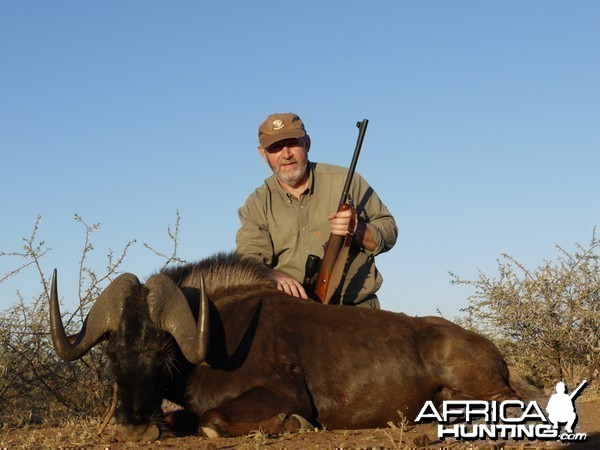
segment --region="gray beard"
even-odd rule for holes
[[[287,173],[284,175],[279,172],[274,170],[274,173],[278,180],[287,185],[293,187],[301,180],[305,173],[307,169],[308,164],[308,160],[305,160],[303,165],[299,166],[293,173]]]

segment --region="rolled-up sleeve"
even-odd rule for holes
[[[390,216],[388,217],[382,217],[366,224],[367,228],[371,231],[375,241],[378,245],[376,249],[372,252],[373,256],[389,251],[395,244],[397,239],[398,231],[394,218]],[[367,249],[366,253],[370,253]]]
[[[364,250],[367,254],[375,256],[388,251],[395,245],[398,234],[398,229],[394,218],[386,206],[381,200],[376,193],[360,175],[356,173],[355,183],[353,183],[355,203],[359,220],[364,221],[377,244],[377,248],[374,251]]]

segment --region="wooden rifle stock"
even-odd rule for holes
[[[324,256],[319,268],[312,292],[319,301],[326,304],[330,302],[331,297],[339,285],[343,276],[343,273],[353,235],[340,236],[331,234],[326,247]],[[359,134],[351,163],[349,167],[347,176],[337,211],[339,212],[352,209],[349,196],[350,187],[369,120],[365,119],[361,122],[356,122],[359,129]],[[312,276],[308,273],[306,279],[312,280]],[[353,222],[351,222],[351,229],[355,228]],[[314,255],[309,255],[309,258],[314,257]],[[354,216],[352,220],[358,220]]]
[[[327,244],[324,256],[319,269],[314,288],[314,296],[323,303],[329,303],[332,295],[339,285],[344,267],[348,254],[348,250],[352,240],[353,235],[340,236],[331,234]],[[352,205],[345,203],[339,207],[338,212],[350,209]],[[341,267],[335,267],[341,264]]]

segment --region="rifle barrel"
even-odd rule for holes
[[[583,380],[579,385],[569,396],[572,399],[578,394],[581,389],[587,382],[587,380]]]
[[[347,197],[353,177],[362,145],[368,124],[368,119],[363,119],[363,122],[357,122],[356,126],[359,128],[359,133],[355,149],[351,163],[348,169],[348,173],[339,204],[340,205],[347,201]]]

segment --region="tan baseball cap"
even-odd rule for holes
[[[291,113],[277,113],[269,115],[259,127],[258,134],[259,143],[262,148],[267,148],[277,142],[283,140],[293,138],[300,138],[307,135],[303,122],[298,115]]]

